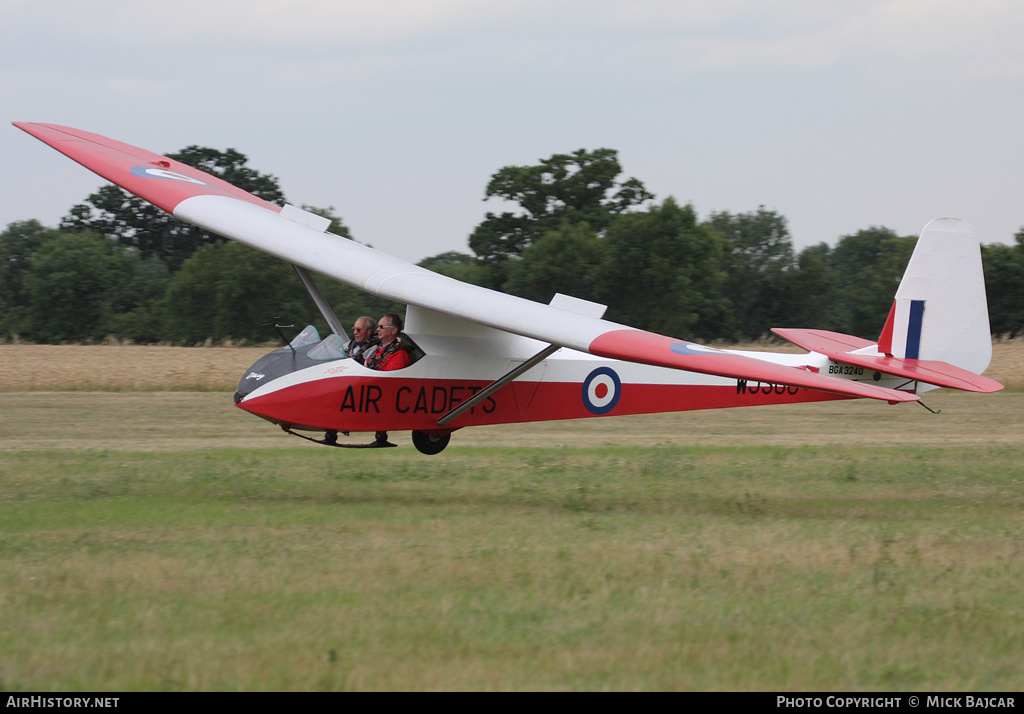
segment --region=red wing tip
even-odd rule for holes
[[[889,404],[906,403],[920,401],[920,396],[915,393],[906,393],[906,395],[903,399],[897,400],[890,400]]]
[[[37,132],[46,131],[63,133],[71,135],[78,130],[68,127],[60,125],[37,122],[12,122],[13,125],[22,130],[35,136]]]
[[[1001,391],[1005,388],[1005,385],[994,380],[990,383],[986,383],[980,386],[977,390],[980,393],[995,393]]]
[[[48,131],[56,131],[58,132],[65,131],[65,127],[37,122],[11,122],[14,126],[39,139],[40,133],[44,133]]]

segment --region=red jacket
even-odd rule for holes
[[[376,348],[378,349],[366,358],[364,364],[368,367],[380,371],[387,371],[401,369],[409,366],[412,362],[410,354],[408,350],[401,343],[396,341],[386,348],[380,345]],[[384,354],[378,357],[382,349]]]

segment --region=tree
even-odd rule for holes
[[[837,281],[832,265],[832,250],[825,242],[801,250],[797,259],[797,268],[791,277],[791,299],[787,316],[772,326],[781,327],[804,327],[831,330],[835,331],[839,329],[837,287]]]
[[[171,341],[187,344],[197,344],[209,340],[233,339],[260,342],[276,339],[275,331],[260,326],[280,316],[290,322],[306,312],[308,299],[297,276],[288,264],[276,258],[235,242],[205,245],[182,264],[169,283],[165,299],[166,333]]]
[[[713,213],[707,222],[709,226],[725,239],[728,245],[727,267],[729,275],[725,290],[732,305],[732,337],[750,339],[757,339],[785,320],[790,311],[791,291],[789,282],[795,267],[795,258],[785,217],[762,206],[755,212],[732,215],[727,212]]]
[[[44,242],[32,256],[30,269],[26,282],[30,297],[31,338],[39,342],[54,343],[92,341],[108,335],[113,308],[112,299],[127,278],[124,263],[107,239],[92,233],[56,233]]]
[[[136,252],[126,252],[121,255],[124,279],[113,286],[110,297],[111,312],[110,333],[121,339],[141,344],[161,342],[168,340],[165,325],[166,317],[163,310],[163,300],[171,277],[167,266],[155,257],[143,258]]]
[[[695,339],[711,339],[718,337],[728,310],[728,302],[721,292],[727,276],[725,269],[726,242],[708,227],[697,223],[695,211],[691,205],[680,206],[670,197],[662,204],[641,212],[623,214],[610,224],[604,239],[606,243],[600,277],[600,301],[608,305],[608,319],[670,335]]]
[[[509,258],[521,255],[524,250],[546,233],[557,229],[564,223],[586,223],[599,234],[609,226],[614,217],[654,198],[635,177],[617,183],[621,170],[616,150],[600,149],[591,152],[581,149],[569,154],[556,154],[534,166],[506,166],[494,174],[486,189],[485,200],[496,197],[519,205],[519,213],[505,212],[500,215],[488,212],[485,219],[472,233],[469,240],[471,249],[492,271],[491,285],[498,288],[505,278],[504,264]]]
[[[144,258],[157,257],[173,272],[200,246],[224,241],[224,239],[194,226],[184,223],[146,202],[113,185],[105,185],[89,196],[84,203],[75,205],[61,222],[61,229],[71,231],[92,231],[117,240],[121,245],[137,249]],[[246,166],[247,157],[233,148],[223,152],[206,147],[190,146],[169,157],[221,178],[272,203],[283,206],[284,198],[275,177],[260,173]]]
[[[161,309],[166,319],[166,340],[187,344],[198,344],[210,340],[240,340],[259,343],[277,339],[277,333],[265,324],[277,318],[295,326],[295,333],[305,324],[314,324],[322,335],[328,334],[326,324],[292,268],[287,262],[235,242],[202,246],[172,277]],[[364,315],[378,316],[396,310],[397,304],[380,299],[343,284],[313,276],[325,297],[343,323]]]
[[[986,287],[989,304],[991,329],[993,334],[1014,337],[1024,333],[1024,271],[1024,227],[1015,234],[1016,245],[1012,246],[993,244],[982,248]]]
[[[31,266],[32,257],[46,241],[54,235],[53,231],[45,227],[35,220],[10,223],[4,232],[0,234],[0,335],[27,335],[31,329],[30,311],[31,295],[27,284]]]
[[[427,269],[470,284],[481,285],[485,284],[487,276],[484,264],[472,255],[456,251],[450,251],[423,259],[417,265]]]
[[[605,245],[588,223],[573,224],[566,222],[559,228],[543,235],[525,250],[520,259],[509,263],[508,278],[504,286],[506,292],[547,304],[557,292],[597,302],[601,297],[600,273],[605,263]]]
[[[841,238],[832,254],[832,265],[836,278],[838,331],[868,339],[877,339],[886,321],[892,302],[917,240],[915,236],[900,237],[888,228],[872,227]]]

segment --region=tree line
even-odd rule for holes
[[[420,261],[423,267],[469,282],[547,303],[557,291],[608,305],[607,319],[673,336],[704,341],[741,341],[762,338],[772,326],[822,328],[874,339],[881,328],[917,237],[874,226],[840,238],[834,248],[823,242],[796,252],[784,216],[762,207],[747,213],[716,212],[701,221],[692,205],[681,205],[670,197],[659,202],[636,178],[624,178],[614,149],[555,154],[533,166],[509,166],[496,171],[485,189],[485,199],[500,198],[511,210],[488,214],[469,236],[470,253],[448,252]],[[326,328],[292,268],[282,261],[182,222],[109,184],[71,208],[55,229],[30,220],[9,224],[0,235],[0,338],[46,343],[95,342],[112,337],[137,343],[195,344],[227,341],[261,342],[275,339],[274,324],[313,324]],[[1024,333],[1024,227],[1013,245],[982,246],[993,334],[1014,336]],[[274,204],[286,202],[276,177],[249,168],[244,153],[192,146],[169,156],[220,177]],[[401,306],[322,277],[318,283],[342,321],[401,310]],[[333,208],[303,207],[332,220],[331,232],[354,239]]]

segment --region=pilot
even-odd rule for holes
[[[352,328],[353,336],[346,350],[346,355],[362,363],[367,353],[379,343],[375,333],[376,321],[372,318],[365,315],[355,320]]]
[[[409,366],[412,362],[408,347],[404,344],[400,333],[403,325],[401,318],[397,314],[389,313],[381,318],[376,327],[377,335],[380,344],[364,357],[364,366],[371,369],[385,371],[396,370]],[[388,442],[387,431],[375,432],[375,441],[378,446],[393,445]]]
[[[408,346],[404,343],[401,333],[403,323],[400,317],[394,313],[388,313],[381,318],[376,327],[377,337],[380,344],[364,358],[364,365],[371,369],[385,371],[401,369],[410,365],[412,361]]]

